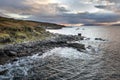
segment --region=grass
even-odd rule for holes
[[[3,38],[10,37],[9,34],[4,33],[0,33],[0,38]]]
[[[0,44],[16,43],[20,43],[26,41],[31,41],[35,40],[44,39],[49,36],[50,36],[50,33],[46,32],[45,29],[46,26],[51,27],[63,27],[63,26],[55,24],[47,23],[38,22],[32,21],[18,20],[10,18],[8,18],[0,17]]]

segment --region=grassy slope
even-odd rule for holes
[[[43,39],[48,36],[51,35],[47,32],[46,32],[44,28],[49,26],[50,27],[62,27],[61,25],[46,23],[39,22],[29,21],[21,20],[17,20],[10,18],[8,18],[0,17],[0,44],[7,43],[16,43],[26,41],[34,40]]]

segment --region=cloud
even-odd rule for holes
[[[45,1],[41,0],[11,0],[13,1],[7,0],[0,0],[0,10],[4,10],[7,12],[5,13],[15,14],[15,13],[20,15],[24,15],[22,14],[27,15],[35,15],[39,14],[40,15],[45,15],[43,16],[48,15],[53,15],[60,14],[66,12],[68,12],[68,10],[63,6],[56,3],[49,3],[53,1],[51,0],[43,0]]]
[[[119,3],[120,3],[120,0],[109,0],[110,2]]]
[[[120,21],[120,15],[118,14],[116,14],[116,12],[119,13],[120,11],[120,0],[109,0],[109,4],[111,4],[107,6],[105,5],[100,5],[96,6],[94,3],[90,3],[88,2],[93,0],[0,0],[0,16],[4,16],[18,18],[25,18],[31,20],[47,22],[57,23],[64,24],[88,24],[105,23],[110,23]]]
[[[23,15],[21,14],[28,15],[37,15],[35,14],[44,15],[52,15],[61,14],[67,12],[72,13],[70,12],[74,13],[81,12],[89,11],[94,12],[98,10],[98,9],[93,6],[89,4],[88,5],[84,4],[80,1],[76,0],[72,1],[73,0],[11,0],[13,1],[9,0],[0,0],[0,8],[1,10],[5,10],[9,13],[13,13],[11,14],[15,13],[21,15],[19,14]]]
[[[57,1],[61,4],[62,4],[66,5],[69,10],[73,13],[82,12],[94,12],[98,11],[98,9],[92,5],[91,4],[87,4],[88,2],[88,0],[55,0]]]
[[[116,13],[120,13],[120,0],[107,0],[105,4],[103,5],[104,4],[100,4],[94,7],[98,8],[112,11]]]
[[[63,24],[61,23],[68,24],[90,24],[105,23],[110,23],[120,21],[120,15],[118,15],[111,13],[107,14],[97,13],[93,13],[83,12],[85,13],[80,13],[76,14],[72,13],[70,14],[66,14],[66,13],[61,15],[51,16],[38,16],[40,15],[36,16],[32,16],[28,19],[33,19],[38,21],[42,20],[40,21],[47,22],[58,23]]]

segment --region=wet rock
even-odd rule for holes
[[[84,40],[90,40],[90,38],[84,38]]]
[[[19,58],[16,58],[11,60],[14,61],[12,62],[17,61],[19,60]]]
[[[95,38],[95,40],[106,41],[104,39],[100,38]]]
[[[7,45],[4,49],[0,50],[0,55],[5,55],[11,58],[19,57],[28,56],[38,53],[42,53],[41,54],[47,51],[56,47],[71,47],[76,49],[80,51],[83,49],[85,49],[85,46],[82,44],[73,43],[69,43],[67,42],[82,40],[83,38],[82,36],[74,35],[76,36],[71,35],[67,36],[69,35],[56,35],[58,36],[47,40],[39,41],[24,43],[19,44]],[[12,60],[14,61],[13,58]]]
[[[0,49],[0,56],[5,56],[4,50],[2,49]]]
[[[2,70],[1,72],[0,70],[0,75],[2,75],[6,74],[8,70]]]
[[[90,45],[85,48],[91,49],[93,47]]]
[[[6,51],[6,55],[10,57],[18,55],[17,54],[17,52],[6,50],[5,53]]]
[[[82,36],[82,34],[80,33],[78,33],[78,36]]]
[[[73,43],[68,44],[68,47],[71,47],[77,49],[79,51],[85,50],[85,45],[83,44]]]

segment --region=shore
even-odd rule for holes
[[[0,58],[2,60],[1,58],[3,58],[4,63],[1,63],[0,68],[0,80],[51,80],[89,80],[87,79],[93,80],[93,79],[97,80],[101,79],[102,80],[116,80],[120,78],[119,74],[120,70],[119,69],[120,62],[119,51],[120,53],[119,46],[120,48],[119,41],[119,35],[116,33],[120,33],[118,28],[101,27],[102,28],[96,27],[89,28],[85,27],[79,28],[80,29],[76,31],[77,27],[62,29],[64,31],[58,30],[60,29],[56,30],[57,34],[53,34],[53,36],[49,37],[44,40],[24,43],[12,45],[6,45],[6,47],[2,49],[1,48],[2,52],[4,52]],[[111,31],[103,33],[104,30],[107,30],[110,29],[116,32],[114,37],[110,35]],[[60,35],[57,33],[61,32],[60,33],[66,32],[67,33],[71,33],[68,35]],[[108,35],[106,39],[105,34],[109,34]],[[74,35],[69,35],[72,33]],[[90,34],[90,32],[92,33],[94,34]],[[84,37],[81,36],[86,36]]]
[[[85,46],[83,44],[71,43],[70,42],[79,40],[83,40],[85,38],[83,37],[79,34],[80,35],[76,35],[72,36],[74,35],[68,35],[70,36],[64,35],[54,34],[54,35],[48,38],[47,38],[44,40],[29,42],[19,44],[15,44],[7,45],[3,48],[0,49],[0,65],[3,64],[13,61],[17,61],[17,58],[25,56],[31,56],[31,55],[39,53],[39,55],[41,55],[45,52],[56,47],[71,47],[77,49],[79,51],[81,51],[85,49]]]

